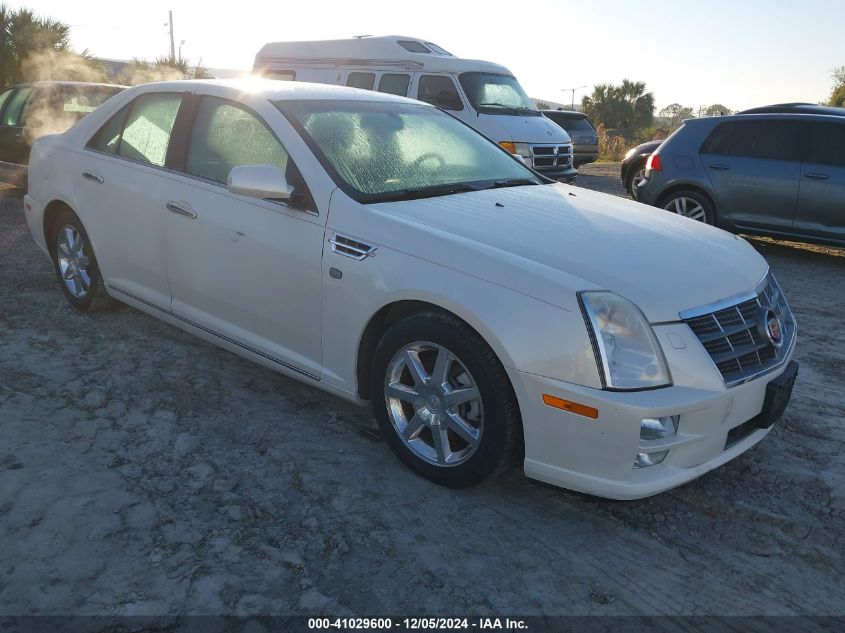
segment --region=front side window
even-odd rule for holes
[[[457,111],[463,110],[463,105],[459,96],[457,90],[451,77],[439,75],[422,75],[419,80],[417,99],[424,102],[440,107],[446,110]]]
[[[361,101],[283,101],[276,104],[302,135],[324,167],[350,196],[362,202],[388,201],[521,184],[540,184],[540,179],[523,165],[473,129],[437,109],[422,105]]]
[[[799,132],[798,123],[784,120],[763,120],[761,121],[735,121],[731,131],[731,137],[728,150],[728,155],[742,157],[775,160],[799,161]]]
[[[9,101],[3,113],[2,120],[2,125],[7,126],[17,126],[21,124],[21,113],[32,92],[32,88],[28,87],[23,87],[17,89],[13,95],[7,100]]]
[[[479,112],[487,114],[498,114],[527,116],[542,116],[514,76],[491,73],[477,72],[468,72],[460,74],[460,81],[466,95],[473,107]]]
[[[228,101],[214,97],[204,97],[198,110],[187,155],[186,168],[188,173],[222,184],[226,184],[230,170],[236,166],[266,164],[277,166],[284,172],[287,168],[288,154],[268,127],[252,113]]]
[[[161,167],[165,164],[170,137],[183,96],[176,93],[155,93],[141,95],[133,103],[119,142],[118,154],[123,157]]]
[[[346,84],[349,88],[350,87],[372,90],[374,86],[375,76],[373,73],[356,72],[350,72]]]
[[[378,91],[380,92],[392,94],[400,96],[407,96],[410,80],[410,75],[406,74],[401,74],[385,73],[379,78]]]
[[[810,163],[835,166],[845,167],[845,124],[825,123],[813,123],[812,130],[806,161]]]

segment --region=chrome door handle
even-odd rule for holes
[[[90,171],[86,170],[82,172],[82,176],[86,179],[102,184],[105,181],[102,177]]]
[[[804,173],[804,177],[813,180],[826,180],[830,177],[826,174],[811,172],[807,172],[809,173]]]
[[[193,219],[197,219],[197,213],[192,210],[185,208],[179,204],[173,201],[168,201],[165,207],[172,212]]]

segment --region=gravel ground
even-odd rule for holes
[[[745,455],[688,485],[640,502],[605,502],[533,482],[516,470],[468,491],[437,488],[405,470],[379,439],[370,413],[250,363],[125,306],[88,317],[75,314],[62,298],[48,262],[36,249],[24,225],[19,197],[7,197],[0,207],[0,546],[0,614],[388,614],[845,614],[845,396],[845,335],[841,326],[845,293],[845,251],[767,240],[754,240],[789,295],[801,329],[797,357],[802,366],[791,406],[769,437]],[[578,184],[619,194],[618,164],[586,166]]]

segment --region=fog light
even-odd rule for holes
[[[657,465],[664,461],[670,450],[665,450],[663,451],[648,453],[639,453],[637,454],[633,468],[636,469],[649,467]]]
[[[678,428],[679,416],[666,416],[658,418],[648,418],[641,420],[640,431],[640,440],[656,440],[671,436],[676,434]]]

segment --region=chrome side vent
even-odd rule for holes
[[[337,233],[333,233],[329,241],[332,246],[332,251],[359,261],[373,255],[377,248],[370,245]]]

